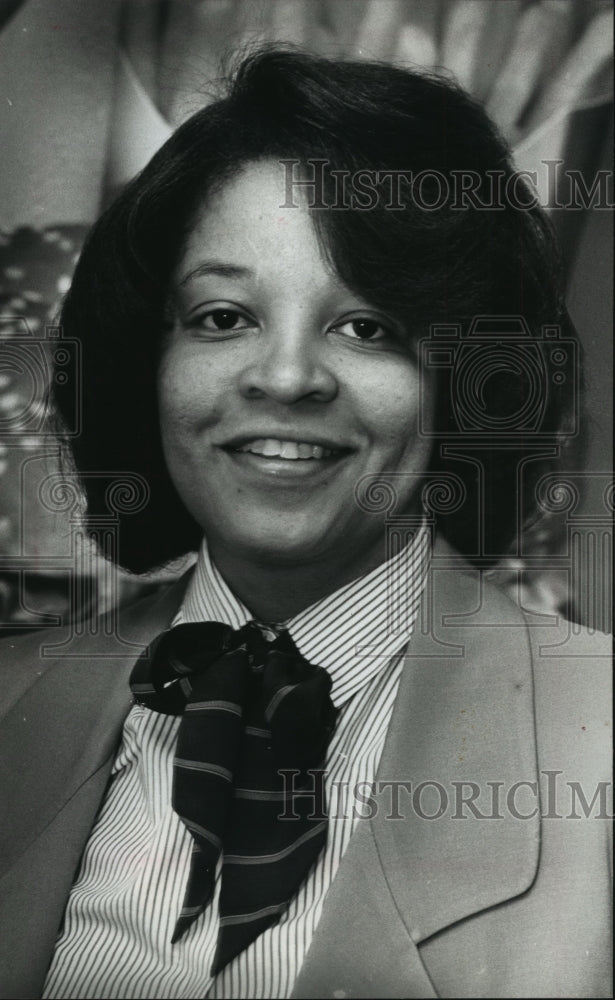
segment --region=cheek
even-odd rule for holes
[[[174,431],[187,431],[205,425],[216,419],[216,413],[220,397],[219,384],[211,376],[206,366],[196,364],[187,354],[170,351],[161,361],[158,377],[158,396],[162,433],[164,437],[172,435]]]
[[[365,419],[369,426],[375,441],[398,451],[404,450],[409,441],[414,438],[418,425],[420,398],[418,377],[414,368],[405,363],[399,366],[392,366],[370,385],[366,387],[362,395],[362,406]]]

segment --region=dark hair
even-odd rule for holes
[[[315,206],[313,216],[321,242],[341,280],[369,301],[401,319],[414,343],[431,335],[441,354],[423,356],[441,367],[437,430],[431,471],[454,472],[464,483],[465,501],[440,517],[441,528],[453,545],[471,557],[487,554],[491,563],[513,543],[520,529],[515,482],[511,488],[509,468],[524,468],[521,503],[524,523],[536,518],[535,484],[556,459],[542,456],[561,451],[572,427],[576,399],[573,350],[558,355],[543,328],[560,326],[564,341],[575,338],[564,304],[561,265],[548,220],[522,179],[514,182],[515,204],[509,197],[494,199],[494,184],[504,185],[516,178],[507,147],[479,104],[447,80],[378,63],[330,60],[280,48],[267,48],[245,58],[229,81],[225,94],[182,125],[93,227],[82,254],[60,318],[66,335],[82,342],[82,411],[79,416],[71,387],[56,387],[56,407],[66,426],[81,425],[71,448],[86,491],[89,520],[105,512],[107,481],[95,472],[137,473],[149,484],[149,503],[121,519],[119,562],[133,572],[149,569],[199,546],[201,531],[182,504],[167,473],[160,442],[156,396],[156,378],[169,277],[201,200],[246,163],[267,157],[297,161],[304,177],[320,170],[322,204],[330,207],[341,172],[372,171],[374,198],[347,211]],[[404,171],[404,208],[392,205],[390,179],[383,171]],[[471,326],[476,317],[495,317],[497,342],[484,338],[486,319]],[[465,371],[482,375],[460,384],[453,371],[464,356]],[[473,178],[471,194],[459,203],[460,175]],[[538,378],[538,396],[529,419],[528,384]],[[552,445],[537,452],[531,449],[545,429]],[[493,359],[498,350],[513,360],[494,367]],[[480,517],[486,534],[481,544],[477,536]],[[488,507],[482,512],[481,487]]]

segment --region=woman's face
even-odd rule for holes
[[[354,487],[365,475],[411,473],[395,479],[400,511],[411,507],[417,487],[416,473],[427,467],[430,443],[418,431],[419,389],[417,365],[402,341],[400,324],[369,304],[343,285],[324,260],[308,210],[303,207],[279,207],[285,202],[284,175],[277,161],[249,164],[201,209],[174,274],[172,296],[175,318],[160,364],[159,397],[163,446],[170,474],[182,500],[206,534],[213,553],[267,565],[347,565],[361,558],[366,565],[385,557],[382,521],[357,506]]]

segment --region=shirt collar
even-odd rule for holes
[[[327,669],[333,680],[332,701],[339,708],[384,668],[388,661],[406,645],[415,625],[431,553],[431,530],[424,520],[417,528],[408,543],[366,575],[360,577],[302,611],[284,624],[303,656],[311,662]],[[184,599],[173,625],[209,620],[221,621],[236,629],[255,619],[229,588],[211,559],[205,538]]]

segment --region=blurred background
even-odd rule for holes
[[[593,628],[610,630],[613,496],[611,464],[612,386],[612,146],[613,64],[611,0],[0,0],[0,465],[0,627],[8,632],[57,623],[69,614],[76,620],[157,587],[182,567],[169,567],[144,579],[115,571],[100,553],[112,556],[113,506],[99,533],[100,548],[90,546],[80,527],[80,498],[59,462],[58,449],[43,417],[50,358],[56,360],[56,377],[69,378],[78,369],[78,345],[64,344],[54,322],[87,229],[117,190],[141,168],[177,125],[213,97],[222,59],[246,44],[282,40],[323,55],[386,60],[399,65],[440,71],[458,81],[484,103],[513,148],[518,168],[537,171],[536,189],[560,236],[569,282],[569,307],[585,349],[589,431],[582,461],[564,486],[548,483],[545,506],[559,526],[528,559],[522,552],[504,561],[493,575],[529,607],[548,605]],[[576,205],[570,205],[569,171],[578,171]],[[135,502],[135,484],[127,484],[122,502]]]

